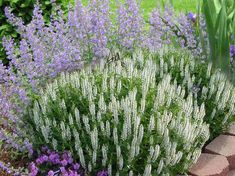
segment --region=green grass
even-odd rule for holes
[[[185,12],[185,13],[190,11],[195,12],[197,12],[197,2],[200,0],[141,0],[141,6],[144,16],[145,19],[147,20],[151,11],[157,7],[161,6],[165,3],[170,1],[173,5],[176,11],[180,12]],[[116,8],[115,2],[116,4],[116,0],[110,0],[111,2],[111,8],[114,12]],[[84,4],[87,4],[87,1],[89,0],[83,0]],[[68,1],[69,0],[66,0],[64,1]],[[71,0],[70,1],[74,1],[72,0]],[[120,0],[122,1],[124,0]]]
[[[187,12],[191,11],[196,13],[197,12],[197,8],[198,2],[200,0],[171,0],[173,1],[173,5],[176,10],[179,11]]]
[[[197,2],[200,0],[171,0],[171,2],[173,5],[173,6],[177,12],[188,12],[192,11],[193,12],[197,12]],[[144,12],[144,18],[147,19],[152,10],[159,6],[159,5],[163,6],[164,2],[166,2],[166,0],[143,0],[142,3],[142,9]]]

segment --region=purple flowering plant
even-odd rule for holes
[[[66,151],[62,152],[64,153],[59,153],[55,151],[51,150],[47,147],[43,146],[40,151],[40,155],[37,156],[29,165],[29,175],[32,176],[37,176],[41,175],[50,176],[54,176],[59,174],[61,176],[85,176],[85,171],[79,163],[75,162],[70,152]],[[95,175],[100,176],[108,176],[108,172],[105,170],[101,170]],[[8,172],[10,172],[9,169],[3,166],[4,169],[7,169]],[[0,165],[1,167],[1,162]]]
[[[30,176],[44,175],[53,176],[57,174],[59,174],[63,176],[82,176],[84,175],[84,171],[80,165],[79,163],[75,162],[70,152],[66,151],[65,150],[62,154],[54,151],[50,150],[46,147],[42,147],[40,153],[40,155],[35,158],[34,161],[31,162],[29,166],[29,172]]]
[[[186,15],[180,12],[177,16],[173,8],[169,6],[170,7],[165,7],[164,11],[157,9],[155,9],[150,16],[150,22],[149,20],[150,28],[146,42],[147,48],[151,51],[157,52],[157,51],[165,45],[172,45],[172,44],[177,47],[184,48],[188,49],[193,52],[193,54],[200,57],[208,53],[202,53],[202,51],[201,40],[199,36],[197,31],[198,29],[198,25],[195,25],[196,21],[196,16],[192,13]]]
[[[126,0],[126,1],[125,5],[119,2],[117,12],[118,15],[117,20],[117,31],[115,32],[117,36],[117,40],[118,44],[125,48],[130,49],[143,46],[144,42],[146,39],[144,33],[146,32],[144,29],[145,23],[142,16],[139,6],[136,0]]]

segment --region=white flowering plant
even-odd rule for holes
[[[206,114],[204,118],[205,122],[210,125],[210,138],[211,140],[219,135],[224,132],[235,119],[235,90],[234,86],[229,79],[223,72],[211,66],[213,65],[207,61],[197,58],[190,53],[184,50],[164,49],[157,54],[153,54],[152,56],[157,64],[159,69],[158,68],[157,76],[158,80],[162,80],[164,74],[170,74],[172,78],[172,82],[177,82],[177,84],[186,90],[186,94],[194,94],[195,100],[199,106],[203,104],[205,105]]]
[[[151,59],[145,60],[141,54],[135,54],[132,59],[128,58],[109,63],[102,62],[94,67],[90,66],[83,69],[79,72],[69,73],[64,73],[52,83],[48,84],[46,88],[42,90],[41,95],[28,110],[24,118],[27,124],[24,128],[29,135],[31,140],[35,147],[43,145],[47,145],[57,151],[70,150],[89,174],[93,175],[98,171],[104,169],[108,170],[109,175],[142,175],[146,176],[155,175],[175,175],[178,173],[185,173],[191,164],[196,161],[200,154],[202,147],[209,137],[209,130],[208,125],[204,123],[205,109],[204,104],[198,106],[192,93],[186,94],[186,90],[175,82],[171,84],[172,77],[168,74],[162,74],[162,81],[157,81],[158,66],[155,61]]]

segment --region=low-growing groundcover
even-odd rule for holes
[[[68,18],[60,8],[52,1],[54,12],[49,23],[45,23],[40,6],[36,3],[32,20],[28,25],[24,25],[22,20],[12,15],[10,7],[5,9],[6,15],[11,23],[16,26],[21,37],[19,45],[11,38],[5,37],[3,42],[9,61],[9,66],[0,65],[0,125],[4,128],[0,128],[0,136],[5,148],[16,151],[23,158],[28,158],[31,162],[29,170],[31,175],[39,175],[56,169],[69,160],[58,157],[66,151],[71,152],[75,162],[81,165],[82,170],[88,174],[101,176],[118,174],[143,175],[174,175],[187,172],[188,167],[197,159],[204,144],[208,138],[212,139],[226,129],[230,122],[234,120],[234,87],[229,81],[224,74],[207,63],[206,59],[209,51],[207,47],[207,34],[203,25],[199,36],[198,25],[204,22],[203,18],[194,15],[176,14],[172,8],[166,7],[164,11],[156,8],[150,15],[149,22],[144,20],[136,0],[127,0],[123,3],[117,2],[117,17],[116,21],[111,20],[111,13],[108,0],[91,0],[86,7],[78,0],[68,13]],[[0,163],[1,168],[13,173],[18,171],[7,167],[4,163]],[[73,165],[66,165],[66,167],[58,169],[62,172],[69,172]],[[41,149],[46,144],[50,151],[46,157]],[[39,158],[46,162],[41,166],[37,165]],[[76,171],[72,170],[70,175],[74,175]],[[168,44],[171,49],[164,49]],[[145,28],[147,22],[150,28]]]

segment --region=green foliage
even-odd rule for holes
[[[228,74],[229,74],[230,66],[230,52],[229,54],[230,48],[230,44],[234,43],[234,39],[232,42],[231,36],[235,34],[235,1],[233,0],[207,0],[203,1],[203,13],[205,14],[205,18],[206,20],[210,46],[210,52],[211,56],[210,57],[214,65],[220,68]]]
[[[2,40],[3,36],[11,36],[15,41],[19,41],[19,36],[16,31],[15,27],[14,27],[9,23],[8,22],[4,12],[5,7],[11,7],[12,11],[16,16],[21,17],[26,24],[30,22],[31,20],[34,7],[34,4],[38,1],[34,0],[24,0],[22,3],[22,0],[0,0],[0,25],[1,23],[0,30],[0,59],[2,59],[4,64],[7,64],[8,62],[6,59],[6,55],[3,47],[2,46]],[[48,21],[51,13],[52,7],[50,1],[51,0],[43,0],[41,1],[40,2],[41,8],[43,11],[44,16],[46,21]],[[69,2],[69,0],[57,0],[56,3],[61,4],[64,9],[66,9]]]
[[[189,167],[199,156],[203,145],[209,137],[209,133],[208,126],[202,121],[205,114],[204,105],[198,106],[194,100],[192,92],[185,95],[186,91],[183,87],[177,85],[177,82],[169,83],[173,78],[167,73],[162,73],[163,69],[159,70],[159,66],[155,61],[150,58],[145,60],[141,52],[137,52],[130,58],[128,57],[108,64],[102,62],[95,67],[87,67],[79,72],[62,74],[59,78],[42,90],[40,98],[34,102],[33,106],[25,113],[25,122],[22,130],[26,130],[33,143],[36,148],[42,145],[47,145],[59,151],[70,150],[74,156],[78,158],[82,166],[92,175],[102,169],[108,169],[110,175],[137,175],[139,174],[147,176],[154,175],[173,175],[186,172]]]
[[[210,125],[210,139],[212,139],[224,132],[232,121],[235,121],[235,90],[234,86],[227,77],[227,76],[218,69],[212,68],[212,64],[204,61],[200,61],[200,58],[196,58],[189,53],[185,51],[175,50],[171,50],[167,49],[154,56],[155,60],[159,66],[158,79],[161,80],[163,74],[170,74],[172,78],[172,82],[176,80],[177,84],[181,86],[186,90],[186,95],[191,93],[195,94],[195,101],[197,101],[198,105],[205,104],[206,115],[205,116],[204,121]]]

